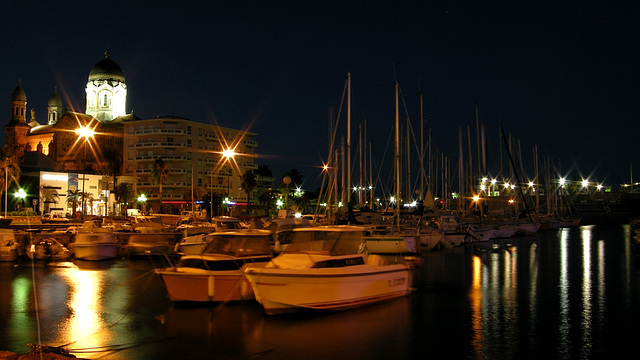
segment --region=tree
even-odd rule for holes
[[[265,177],[273,177],[272,172],[268,165],[259,165],[257,169],[254,172],[255,175],[257,175]]]
[[[244,191],[247,195],[247,213],[250,214],[251,212],[251,201],[253,190],[257,185],[256,175],[250,170],[247,170],[242,177],[242,182],[241,186]]]
[[[85,207],[87,206],[87,203],[90,207],[90,209],[93,209],[93,200],[94,202],[93,193],[81,192],[80,195],[81,200]],[[86,214],[86,208],[81,210],[83,211],[83,214]],[[93,215],[92,210],[90,215]]]
[[[71,203],[72,207],[72,217],[75,218],[77,209],[77,205],[79,200],[81,196],[81,192],[77,189],[73,190],[68,190],[66,200],[67,204]]]
[[[169,173],[168,165],[163,161],[162,157],[157,157],[154,162],[151,173],[152,178],[155,184],[159,185],[160,208],[160,212],[162,212],[162,199],[163,201],[162,192],[162,186],[167,177],[168,177]]]
[[[120,183],[115,189],[114,193],[116,201],[120,203],[124,204],[125,210],[125,217],[126,215],[126,210],[128,207],[129,203],[133,201],[134,197],[133,191],[130,185],[126,183]]]
[[[5,146],[4,148],[0,149],[0,194],[2,194],[12,183],[19,184],[19,180],[21,173],[21,171],[10,147]],[[5,202],[5,211],[7,205]]]
[[[261,194],[259,198],[261,206],[262,204],[266,210],[268,215],[269,213],[270,215],[272,206],[275,202],[277,197],[275,192],[271,190],[267,190]]]
[[[282,178],[284,179],[284,177],[288,176],[291,178],[294,188],[302,185],[304,177],[297,169],[291,169],[285,173]],[[287,185],[282,182],[281,181],[281,186],[285,186]]]

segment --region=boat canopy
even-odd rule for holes
[[[218,234],[214,233],[213,239],[205,248],[201,254],[224,254],[239,257],[272,254],[273,252],[269,245],[269,240],[270,232],[265,232],[267,233],[257,235],[253,234],[223,233]]]
[[[337,255],[354,254],[362,252],[365,243],[364,232],[364,228],[354,227],[312,227],[310,228],[302,228],[294,229],[293,237],[285,252],[288,253],[305,253],[329,255]]]

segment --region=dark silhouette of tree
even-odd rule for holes
[[[72,217],[75,218],[77,209],[77,205],[79,200],[81,197],[81,192],[77,189],[75,190],[68,190],[66,200],[67,204],[71,203],[72,207]]]
[[[134,197],[133,190],[129,184],[125,183],[121,183],[116,187],[114,192],[115,198],[118,203],[124,204],[125,211],[124,212],[126,217],[126,210],[129,206],[129,203],[133,201]]]
[[[20,179],[21,171],[14,156],[11,148],[6,146],[0,150],[0,185],[1,187],[0,194],[3,194],[5,190],[10,187],[11,183],[18,184]],[[7,181],[5,184],[5,178]],[[7,205],[5,203],[5,208]]]
[[[256,175],[262,176],[265,177],[273,177],[272,172],[268,165],[259,165],[257,169],[255,169],[253,173]]]
[[[162,157],[155,158],[152,168],[151,175],[154,183],[159,185],[160,212],[162,214],[162,205],[163,195],[162,186],[169,174],[168,165],[163,161]]]
[[[247,213],[251,214],[251,201],[253,190],[257,185],[257,181],[255,175],[250,169],[243,174],[241,187],[247,195]]]

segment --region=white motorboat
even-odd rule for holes
[[[516,234],[523,235],[533,235],[537,233],[540,228],[541,224],[539,222],[523,221],[519,221],[516,225]]]
[[[276,314],[307,309],[342,310],[409,295],[412,279],[412,266],[406,263],[384,264],[380,255],[365,255],[364,228],[355,226],[323,226],[293,229],[294,236],[286,251],[278,255],[262,268],[247,268],[245,275],[251,284],[257,301],[263,306],[266,314]]]
[[[16,241],[15,236],[14,230],[1,228],[0,231],[0,261],[15,261],[20,255],[20,248]]]
[[[126,248],[128,251],[129,255],[135,256],[140,255],[155,255],[168,253],[170,246],[170,241],[175,238],[175,234],[167,232],[165,227],[161,224],[154,222],[144,222],[133,225],[133,231],[128,237]]]
[[[33,260],[67,261],[72,258],[71,252],[63,245],[53,238],[43,238],[43,239],[32,241],[27,252],[28,257]]]
[[[212,226],[199,226],[197,227],[190,227],[184,228],[182,237],[179,242],[176,243],[173,250],[176,253],[184,255],[189,254],[200,254],[210,242],[216,229]]]
[[[395,231],[395,229],[384,226],[373,226],[365,231],[366,248],[370,253],[377,254],[395,254],[416,253],[417,251],[416,241],[417,235],[416,229],[400,231]]]
[[[483,227],[473,224],[468,227],[468,232],[473,241],[479,241],[484,242],[496,237],[496,232],[494,228],[490,227]]]
[[[82,226],[77,229],[74,241],[71,242],[68,247],[76,259],[93,261],[117,258],[119,246],[115,238],[112,228],[104,228],[96,226],[93,221],[85,221]]]
[[[192,226],[186,226],[182,228],[183,234],[179,242],[176,243],[173,249],[175,253],[184,254],[198,254],[211,242],[213,233],[232,231],[243,229],[240,219],[234,217],[224,216],[218,216],[213,218],[210,223],[201,223],[200,225]]]
[[[285,250],[291,240],[292,232],[294,228],[311,226],[312,224],[308,219],[302,218],[297,218],[277,218],[268,222],[264,228],[272,232],[272,246],[275,253],[279,253]]]
[[[241,219],[229,216],[216,216],[211,219],[211,223],[214,227],[216,232],[229,231],[234,231],[242,228]]]
[[[445,241],[445,233],[441,229],[427,228],[421,228],[418,234],[419,242],[420,240],[421,250],[426,251],[430,251],[434,249],[439,244]]]
[[[250,300],[254,298],[251,286],[244,277],[245,269],[251,266],[260,266],[265,264],[273,258],[273,253],[269,245],[270,231],[258,229],[243,229],[230,232],[212,233],[213,239],[200,254],[182,256],[176,266],[156,271],[161,277],[170,299],[175,302],[189,301],[198,302],[212,302]]]
[[[469,235],[468,229],[460,220],[458,216],[449,214],[444,214],[439,216],[438,217],[437,224],[439,229],[441,229],[444,233],[444,240],[440,243],[445,247],[456,247],[461,245],[466,239]]]

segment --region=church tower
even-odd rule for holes
[[[123,71],[114,61],[109,58],[109,52],[107,51],[104,59],[97,63],[91,70],[86,87],[86,114],[91,115],[101,122],[109,122],[118,117],[126,114],[125,106],[126,102],[127,88]]]
[[[26,121],[26,94],[21,85],[21,81],[18,79],[18,84],[11,96],[10,105],[11,111],[9,123],[4,126],[5,138],[5,146],[10,147],[14,155],[19,158],[24,155],[25,148],[27,145],[27,135],[31,128]]]
[[[57,122],[60,117],[62,113],[62,101],[60,97],[57,92],[57,87],[54,87],[54,92],[50,97],[48,101],[47,110],[47,122],[49,125],[53,125]]]

